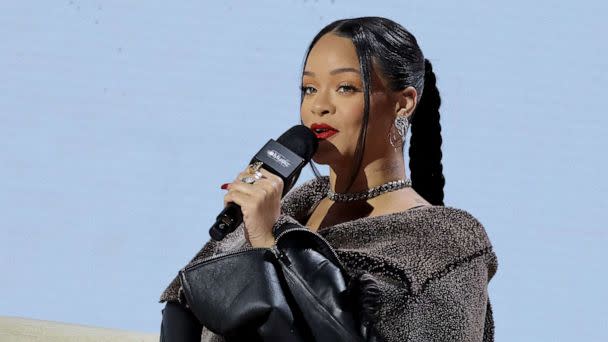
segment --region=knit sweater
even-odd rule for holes
[[[492,309],[488,294],[487,285],[497,271],[498,261],[483,225],[472,215],[465,210],[453,207],[432,205],[412,208],[404,211],[377,216],[365,217],[317,229],[317,233],[325,238],[335,250],[349,273],[361,271],[370,273],[377,279],[381,289],[379,317],[376,326],[377,331],[387,342],[400,341],[474,341],[490,342],[494,340],[494,326]],[[314,178],[292,189],[281,201],[281,214],[274,228],[288,222],[303,226],[319,201],[325,197],[329,188],[329,176],[324,176],[319,179]],[[245,239],[243,223],[222,241],[209,240],[185,267],[214,255],[252,246]],[[177,275],[160,296],[160,302],[177,301],[180,283]],[[201,342],[222,342],[222,338],[203,327]]]

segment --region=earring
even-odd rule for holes
[[[393,123],[394,127],[394,130],[392,126],[389,135],[389,141],[395,150],[395,151],[402,146],[406,139],[407,132],[410,126],[409,118],[403,115],[398,115]],[[397,132],[397,134],[394,133],[395,129]]]

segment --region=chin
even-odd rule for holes
[[[325,165],[335,164],[336,162],[343,161],[344,157],[339,149],[333,144],[331,142],[325,141],[321,142],[320,140],[316,153],[313,155],[312,159],[316,164]]]

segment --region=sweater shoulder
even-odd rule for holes
[[[491,248],[492,244],[485,228],[481,221],[468,211],[460,208],[449,206],[437,206],[435,210],[430,210],[428,213],[429,224],[423,226],[430,230],[430,236],[437,238],[442,236],[458,242],[465,252],[473,253],[480,249]]]
[[[479,219],[466,210],[452,207],[447,207],[445,215],[449,223],[443,226],[441,231],[434,235],[435,239],[445,246],[445,254],[432,271],[427,273],[425,283],[433,282],[457,271],[462,272],[476,272],[480,278],[483,272],[483,278],[488,282],[492,279],[496,272],[498,267],[498,259],[495,253],[492,243],[484,226]],[[440,234],[445,234],[442,240]],[[484,271],[480,271],[483,267]]]
[[[380,276],[384,275],[390,278],[407,282],[412,292],[417,293],[429,279],[440,277],[459,267],[482,260],[486,264],[489,278],[495,273],[497,264],[492,245],[482,223],[468,211],[454,207],[433,206],[418,208],[385,216],[354,221],[336,226],[322,233],[331,244],[339,250],[340,257],[353,268],[363,268]]]
[[[415,226],[422,231],[418,236],[422,236],[426,247],[421,249],[422,256],[425,260],[430,261],[433,266],[426,270],[425,274],[427,279],[440,277],[460,267],[481,261],[487,268],[488,281],[495,275],[498,265],[498,261],[491,241],[484,225],[479,219],[470,212],[464,209],[450,206],[438,206],[426,212],[421,218],[421,222]]]

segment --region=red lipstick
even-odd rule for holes
[[[323,140],[328,138],[340,131],[337,130],[328,124],[322,123],[314,123],[311,125],[311,129],[318,139]]]

